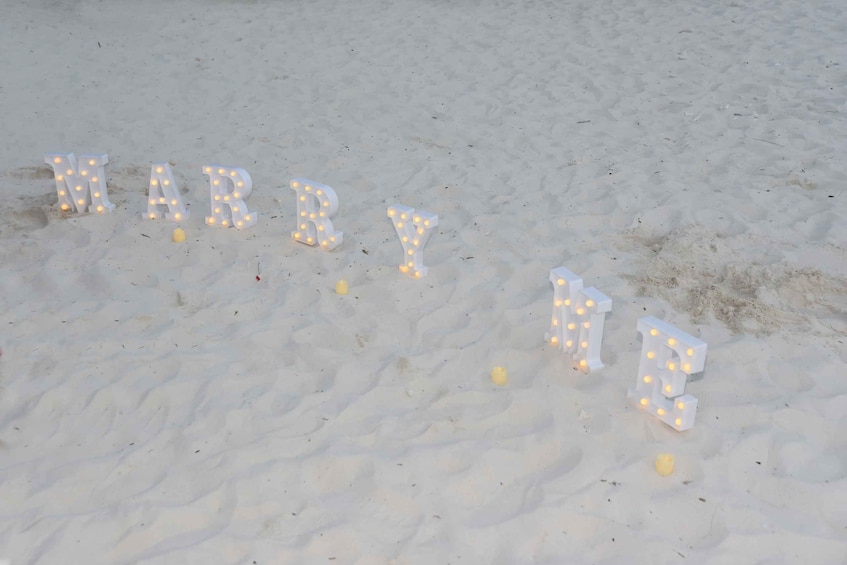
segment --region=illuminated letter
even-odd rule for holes
[[[549,276],[554,288],[553,312],[550,328],[545,337],[551,344],[570,354],[577,367],[584,372],[590,372],[604,367],[600,357],[602,343],[605,314],[611,311],[612,300],[594,287],[583,289],[583,280],[564,266],[551,270]]]
[[[112,212],[115,207],[108,199],[104,168],[108,161],[107,154],[95,155],[84,155],[80,157],[79,166],[73,153],[66,154],[52,153],[44,156],[45,162],[53,167],[58,196],[58,204],[61,210],[66,211],[73,209],[78,213],[86,212],[107,213]]]
[[[404,263],[399,266],[399,270],[416,278],[421,278],[427,275],[428,269],[423,262],[423,249],[429,239],[432,230],[438,223],[438,215],[423,211],[417,212],[412,208],[400,205],[388,206],[387,214],[391,219],[401,243],[403,250]]]
[[[643,343],[636,387],[628,392],[628,397],[636,402],[638,406],[644,409],[678,431],[683,431],[693,427],[698,404],[697,398],[690,394],[684,394],[687,376],[701,372],[705,364],[707,344],[700,340],[657,318],[650,316],[638,320],[637,329],[642,335]]]
[[[212,215],[205,218],[207,225],[227,227],[234,226],[238,229],[245,229],[253,226],[257,223],[258,214],[247,209],[244,201],[250,194],[252,190],[252,184],[250,176],[245,169],[207,165],[203,167],[203,173],[209,176],[211,193],[211,205]]]
[[[334,231],[331,219],[337,211],[339,204],[337,195],[331,187],[305,179],[298,178],[291,181],[290,186],[296,193],[297,199],[297,229],[291,233],[292,239],[313,246],[319,244],[325,250],[332,250],[343,242],[343,232]]]
[[[169,163],[153,163],[149,182],[148,207],[145,217],[152,219],[160,218],[159,207],[164,207],[168,210],[164,214],[165,218],[172,221],[181,221],[189,218],[189,213],[184,204],[179,190],[174,180]]]

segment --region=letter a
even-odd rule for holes
[[[163,214],[166,219],[173,221],[181,221],[189,218],[189,213],[184,204],[179,190],[176,184],[168,162],[152,164],[149,184],[148,207],[145,217],[153,220],[161,217],[159,207],[163,206],[168,210]]]

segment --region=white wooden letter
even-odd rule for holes
[[[422,211],[417,212],[412,208],[401,205],[388,206],[387,215],[392,221],[402,247],[404,260],[399,266],[399,271],[419,279],[427,275],[428,270],[423,261],[423,250],[431,234],[432,229],[438,224],[438,216],[430,212]]]
[[[250,194],[252,190],[252,181],[247,171],[241,168],[237,168],[208,165],[203,167],[203,172],[209,176],[211,196],[211,216],[206,217],[206,224],[211,226],[234,227],[241,230],[256,225],[258,213],[249,211],[244,201]]]
[[[601,352],[605,315],[612,309],[612,300],[594,287],[584,289],[582,279],[565,267],[551,269],[549,276],[554,288],[553,309],[550,330],[544,335],[548,342],[569,354],[579,369],[585,372],[590,372],[602,368]]]
[[[693,427],[698,405],[698,399],[690,394],[684,394],[687,377],[702,371],[705,365],[707,347],[706,343],[653,316],[638,319],[637,329],[642,335],[643,342],[636,386],[628,392],[628,396],[640,407],[678,431],[683,431]]]
[[[79,165],[74,154],[51,153],[44,156],[45,162],[53,167],[58,197],[58,204],[61,210],[66,211],[73,209],[78,213],[88,212],[101,214],[113,212],[115,206],[108,199],[104,168],[108,161],[107,154],[89,155],[81,155]]]
[[[332,250],[343,242],[343,232],[335,231],[331,219],[338,212],[339,203],[338,198],[334,190],[326,185],[305,179],[297,178],[291,181],[290,186],[295,191],[297,198],[297,229],[290,234],[294,240],[312,246],[319,244],[324,250]]]
[[[145,217],[155,219],[162,217],[172,221],[183,221],[189,217],[189,213],[185,206],[169,165],[166,161],[162,163],[154,163],[151,168],[148,196],[148,208]],[[163,207],[167,210],[162,214],[159,207]]]

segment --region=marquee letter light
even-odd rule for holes
[[[421,278],[427,275],[428,269],[423,262],[423,250],[431,234],[433,228],[438,225],[438,216],[432,213],[424,211],[416,211],[412,208],[401,205],[393,205],[388,207],[387,214],[391,219],[402,246],[404,261],[399,267],[400,272],[405,273],[416,278]]]
[[[331,219],[338,211],[339,203],[338,198],[334,190],[329,186],[309,180],[300,178],[296,178],[290,181],[290,188],[295,191],[297,199],[297,229],[290,234],[293,240],[312,246],[318,245],[325,250],[332,250],[343,242],[343,232],[335,231]]]
[[[185,206],[169,165],[167,162],[152,164],[148,195],[148,208],[145,217],[152,219],[165,218],[172,221],[183,221],[189,217],[189,213]],[[166,211],[162,215],[160,207],[164,207]]]
[[[203,167],[203,173],[209,176],[211,195],[211,216],[206,217],[206,224],[211,226],[234,227],[241,230],[256,225],[258,213],[249,211],[244,202],[252,190],[252,181],[247,171],[241,168],[237,168],[208,165]]]
[[[583,280],[565,267],[551,269],[549,276],[554,288],[552,319],[550,329],[545,335],[545,339],[555,346],[569,354],[579,369],[587,373],[602,368],[601,353],[605,315],[612,310],[612,300],[594,287],[583,289]]]
[[[687,376],[701,372],[704,368],[707,349],[706,343],[657,318],[650,316],[638,320],[637,329],[642,335],[643,342],[638,372],[638,380],[635,388],[629,391],[627,396],[643,409],[678,431],[683,431],[693,427],[698,405],[698,399],[690,394],[684,394]]]
[[[74,210],[78,213],[86,212],[103,214],[112,212],[115,207],[108,199],[104,168],[108,161],[107,154],[91,155],[81,155],[79,165],[73,153],[51,153],[45,155],[44,161],[53,167],[58,196],[58,205],[62,211]]]

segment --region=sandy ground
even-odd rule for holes
[[[0,348],[0,556],[11,563],[284,564],[847,563],[847,105],[847,7],[839,0],[468,2],[415,1],[63,2],[0,0]],[[646,314],[660,317],[710,344],[705,372],[686,388],[701,402],[695,428],[680,434],[631,406],[625,392],[635,384],[641,342],[635,323]],[[548,269],[564,265],[615,300],[606,322],[602,371],[584,376],[543,339],[552,306]],[[108,187],[117,209],[108,216],[62,214],[45,152],[109,153]],[[330,253],[292,242],[295,176],[334,186],[342,205],[335,222],[345,243]],[[205,227],[210,192],[200,167],[208,162],[245,168],[254,180],[248,206],[261,214],[258,225],[246,231]],[[441,221],[424,252],[430,275],[414,281],[396,272],[402,251],[385,212],[391,203],[437,212]],[[185,244],[171,243],[172,223],[142,219],[152,161],[170,161],[191,211]],[[661,478],[652,461],[662,451],[676,455],[676,473]],[[493,386],[488,373],[497,364],[509,369],[508,385]],[[348,296],[333,293],[341,277],[351,284]]]

